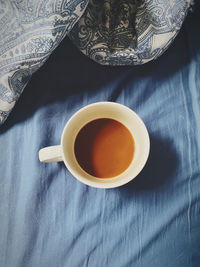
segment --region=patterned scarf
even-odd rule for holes
[[[151,60],[155,59],[163,53],[173,41],[180,29],[190,7],[192,1],[186,0],[87,0],[0,0],[0,125],[4,122],[8,116],[33,73],[47,60],[49,56],[67,34],[73,42],[83,53],[101,64],[108,65],[134,65],[143,64]]]

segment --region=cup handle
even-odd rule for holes
[[[58,146],[51,146],[43,148],[39,150],[39,160],[42,162],[56,162],[63,161],[62,154],[62,149],[61,145],[56,145]]]

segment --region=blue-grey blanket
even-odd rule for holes
[[[200,21],[200,9],[198,5],[193,14],[188,16],[179,34],[170,48],[157,60],[140,66],[124,67],[111,67],[99,65],[84,55],[66,38],[39,71],[35,73],[9,117],[0,130],[0,267],[132,267],[200,267],[200,37],[199,33]],[[37,151],[44,146],[59,144],[61,133],[65,124],[74,112],[89,103],[108,100],[125,104],[138,113],[144,121],[150,133],[151,147],[150,157],[143,171],[136,179],[124,186],[109,190],[91,188],[79,182],[68,172],[63,163],[40,164]]]

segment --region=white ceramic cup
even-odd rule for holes
[[[148,132],[141,118],[131,109],[121,104],[112,102],[98,102],[86,106],[77,111],[69,120],[64,128],[61,139],[61,145],[46,147],[39,151],[39,159],[43,162],[53,162],[64,161],[64,163],[73,176],[83,183],[96,188],[112,188],[120,186],[127,183],[136,177],[142,170],[148,158],[150,147],[150,142]],[[100,118],[107,118],[114,119],[120,122],[128,128],[132,135],[134,140],[135,146],[134,156],[132,161],[128,168],[123,173],[111,178],[98,178],[89,174],[82,169],[76,159],[74,149],[74,145],[76,137],[82,127],[89,122]]]

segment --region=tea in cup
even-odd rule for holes
[[[93,187],[102,188],[112,188],[120,186],[127,183],[136,177],[143,168],[148,158],[150,147],[150,142],[147,129],[140,117],[131,109],[121,104],[112,102],[97,102],[84,107],[75,113],[69,120],[64,128],[61,139],[61,144],[57,146],[53,146],[44,148],[39,151],[39,158],[41,162],[63,161],[65,165],[74,177],[85,184]]]

